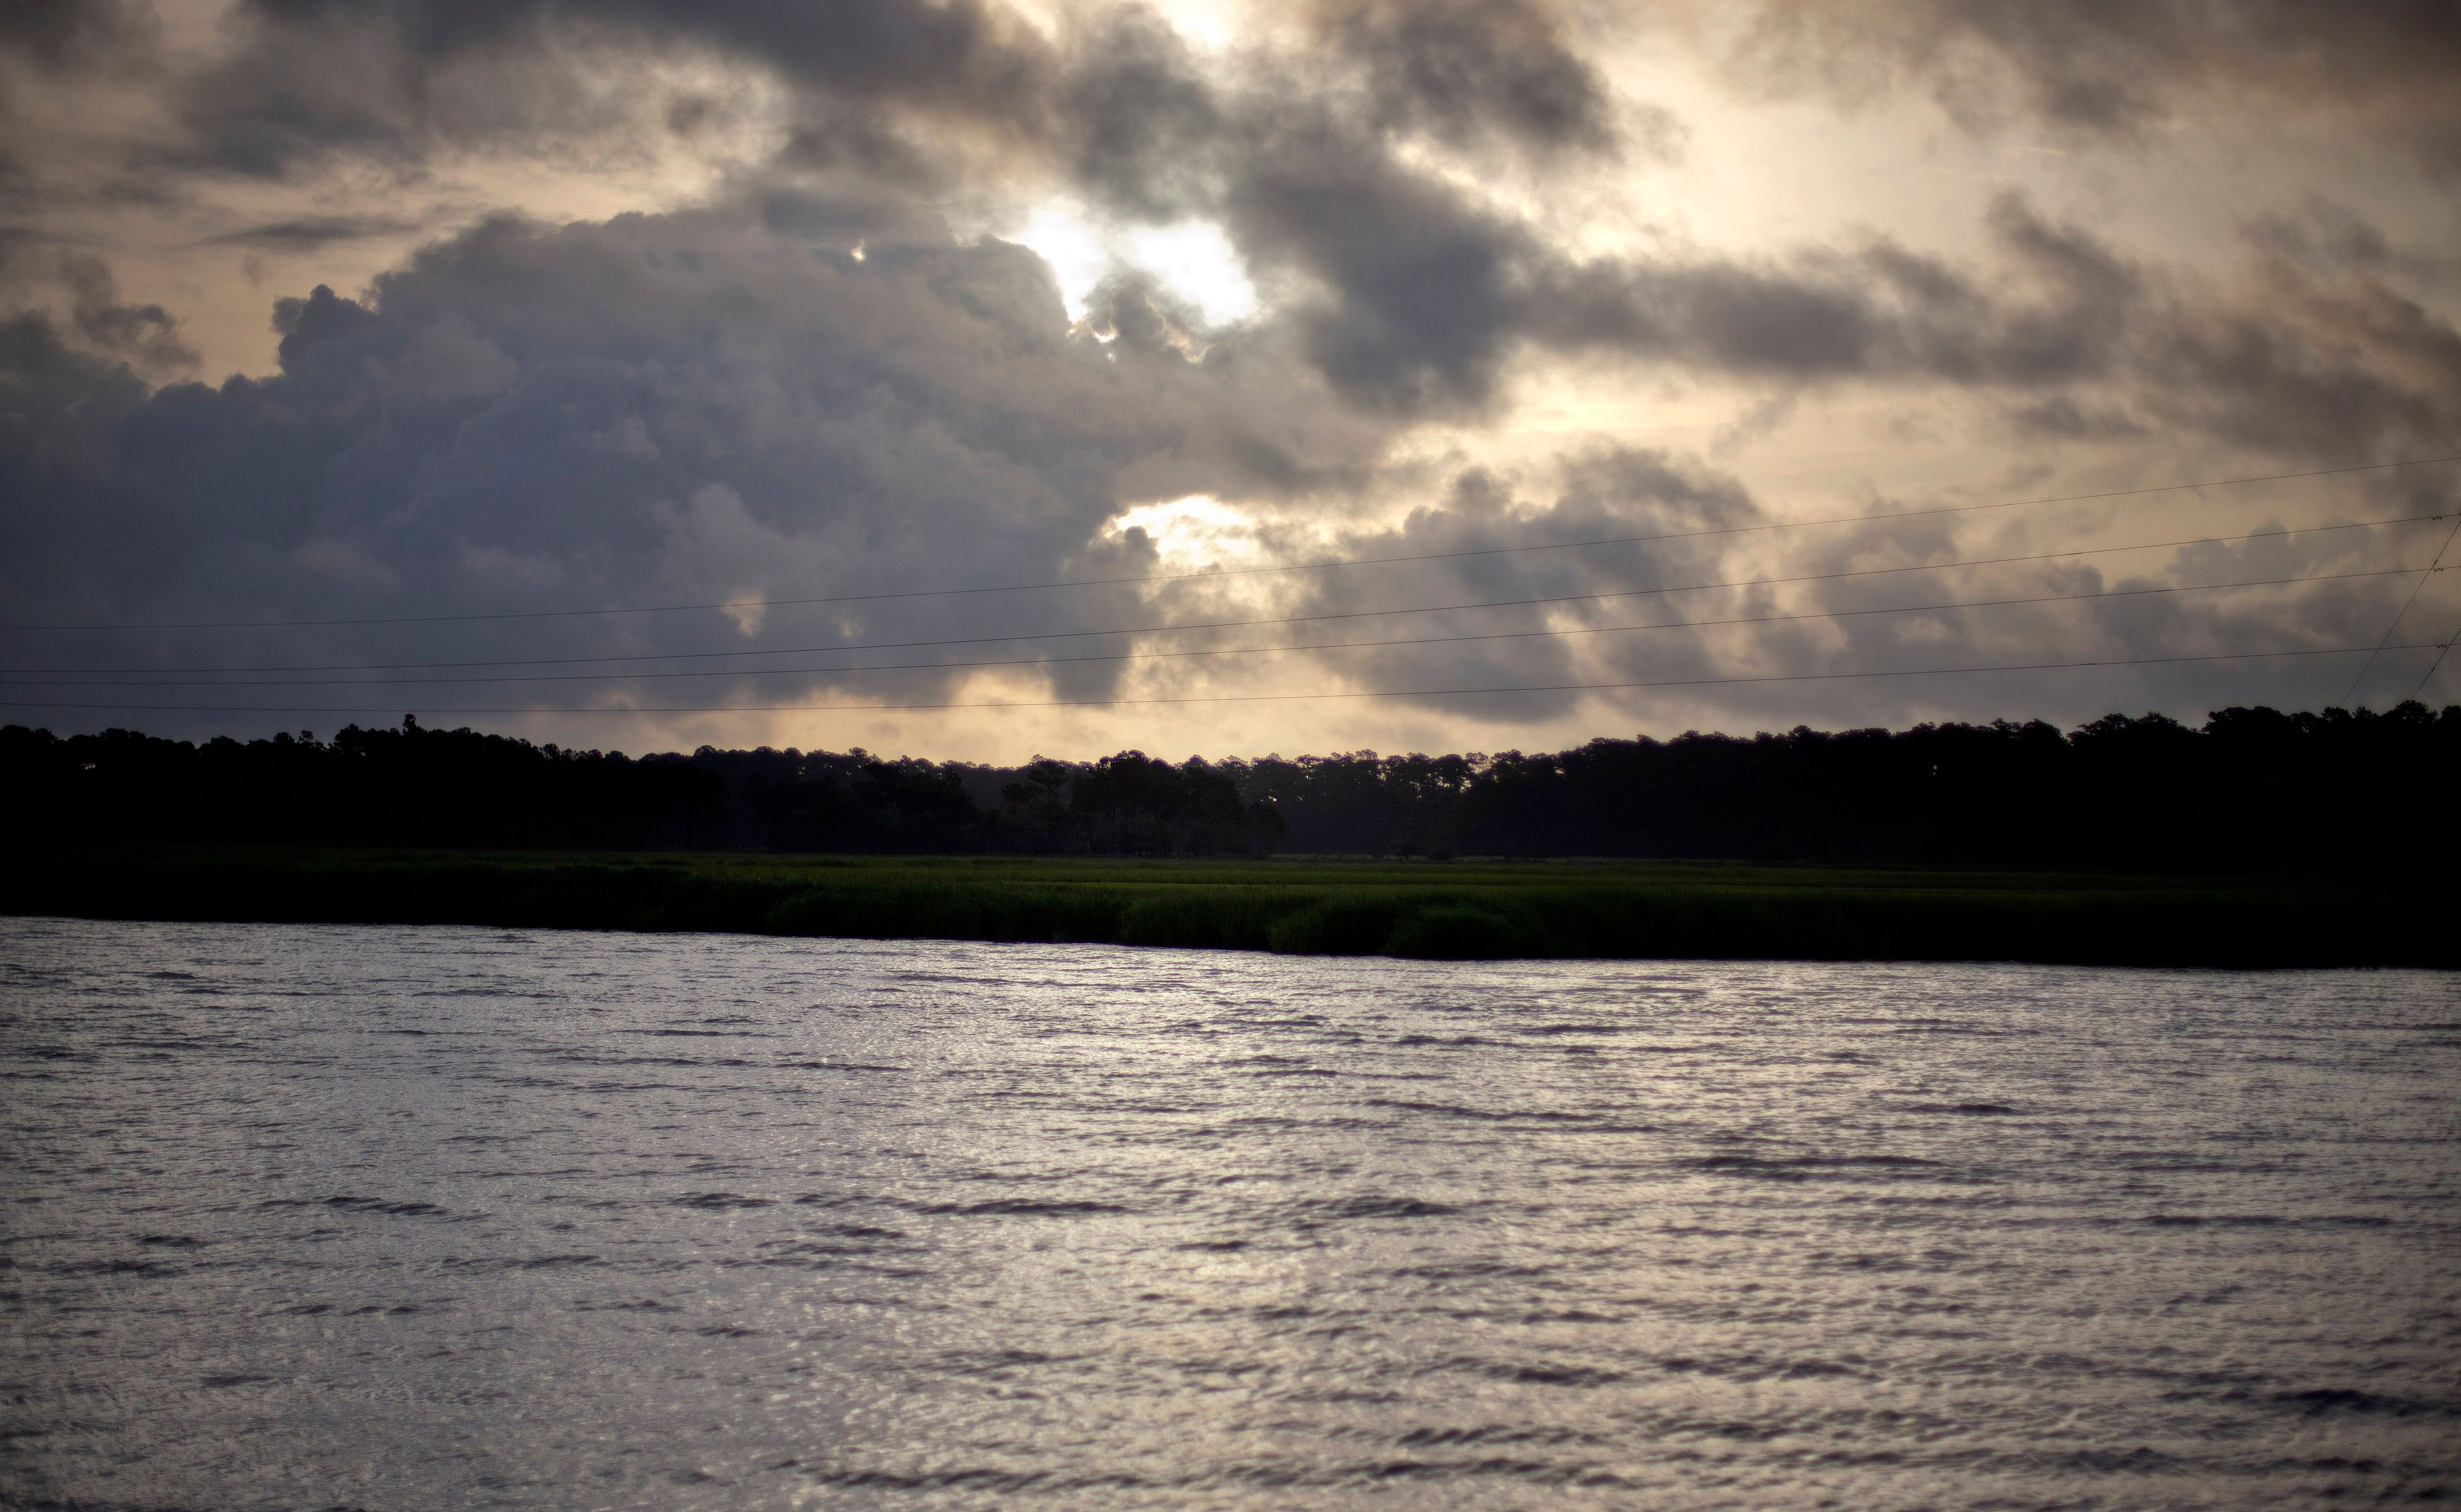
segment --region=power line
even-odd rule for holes
[[[787,607],[1186,581],[1194,579],[1321,570],[1359,566],[1688,540],[1787,529],[1872,522],[2071,502],[2105,500],[2167,493],[2392,470],[2461,461],[2461,454],[2391,462],[2206,480],[2128,489],[1891,512],[1532,544],[1085,580],[699,604],[305,620],[2,625],[0,630],[24,632],[319,628],[524,620]]]
[[[2453,639],[2461,639],[2461,630],[2456,630],[2454,635],[2435,647],[2436,654],[2430,661],[2427,669],[2413,688],[2409,699],[2416,700],[2426,688],[2443,663],[2450,649]]]
[[[215,668],[0,669],[0,679],[75,675],[331,671],[375,671],[546,666],[576,666],[805,654],[872,650],[904,650],[1324,623],[1369,618],[1562,605],[1687,592],[1794,585],[1993,565],[2017,564],[2082,557],[2236,543],[2449,520],[2454,515],[2433,514],[2315,526],[2282,527],[2230,536],[2184,539],[1980,559],[1520,599],[1281,616],[889,642],[850,642],[758,650],[427,662]]]
[[[430,707],[429,714],[609,714],[625,715],[696,713],[913,712],[1213,704],[1381,698],[1417,698],[1787,683],[1909,676],[1936,676],[2149,666],[2361,654],[2371,648],[2352,647],[1977,666],[1496,687],[1006,701],[698,706],[500,707]],[[15,707],[182,713],[312,714],[389,713],[397,706],[226,706],[11,700]],[[2435,642],[2382,647],[2386,650],[2441,650]]]
[[[871,666],[681,670],[649,671],[385,678],[192,681],[184,679],[63,679],[29,683],[0,674],[0,685],[40,688],[229,688],[423,687],[452,684],[634,681],[647,678],[841,675],[922,671],[956,671],[1457,644],[1656,630],[1719,628],[2104,600],[2407,575],[2421,568],[2399,567],[2201,585],[2182,585],[2022,597],[1626,625],[1560,627],[1528,630],[1339,642],[963,661],[915,662]]]
[[[2440,568],[2443,557],[2456,536],[2461,536],[2461,520],[2456,520],[2455,525],[2440,544],[2435,554],[2380,640],[2379,649],[2394,635],[2424,586]],[[2366,673],[2374,664],[2377,657],[2371,654],[2355,674],[2342,700],[2343,707],[2348,705]]]

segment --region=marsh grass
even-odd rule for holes
[[[166,849],[18,854],[0,882],[0,910],[97,917],[757,932],[780,935],[1093,943],[1431,958],[1646,957],[1914,960],[1988,959],[2164,966],[2461,965],[2461,952],[2422,897],[2338,881],[2121,877],[1722,864],[804,857]]]

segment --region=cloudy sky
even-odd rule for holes
[[[421,718],[626,750],[767,743],[965,758],[1543,748],[1606,735],[2210,709],[2461,698],[2461,656],[2429,666],[2461,625],[2461,572],[2427,572],[2458,522],[2461,421],[2461,12],[2441,0],[1635,4],[1498,0],[1194,0],[1125,7],[1058,0],[17,0],[0,27],[0,720],[203,735]]]

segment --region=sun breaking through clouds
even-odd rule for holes
[[[37,0],[0,12],[0,602],[10,721],[199,735],[426,717],[588,745],[859,745],[938,756],[1549,747],[1601,735],[2330,703],[2461,696],[2455,551],[2461,449],[2461,22],[2449,5],[2161,0],[2136,7],[2019,7],[1976,0],[1581,7],[1525,0],[1134,6],[875,0],[830,4]]]

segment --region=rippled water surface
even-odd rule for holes
[[[2461,1489],[2461,978],[2426,973],[2162,973],[2022,968],[1609,963],[1449,965],[1085,948],[371,928],[98,924],[0,919],[1,1501],[94,1507],[845,1506],[1972,1507],[2369,1505]]]

